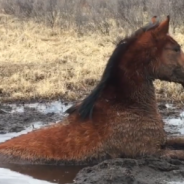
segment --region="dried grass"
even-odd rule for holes
[[[108,35],[103,35],[97,32],[80,36],[73,29],[65,31],[58,28],[50,28],[41,23],[37,24],[33,20],[22,21],[9,15],[1,14],[0,17],[0,60],[0,101],[10,101],[23,100],[23,101],[48,99],[63,99],[71,101],[82,98],[89,93],[98,82],[108,59],[112,52],[117,37],[117,29],[115,26]],[[167,83],[156,81],[155,83],[157,90],[158,98],[162,98],[178,100],[184,99],[184,93],[180,85]],[[175,37],[182,44],[184,41],[182,33],[177,33]],[[121,34],[118,31],[118,35],[125,35],[121,29]]]

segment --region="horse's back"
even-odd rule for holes
[[[19,162],[19,160],[24,160],[25,163],[44,162],[46,163],[52,161],[60,162],[61,161],[82,161],[89,158],[98,158],[98,156],[104,152],[103,147],[103,143],[108,135],[108,128],[103,129],[105,122],[102,124],[95,124],[90,120],[84,123],[79,122],[79,120],[75,115],[75,114],[64,119],[64,121],[57,124],[28,133],[12,139],[0,144],[0,162],[8,161]]]

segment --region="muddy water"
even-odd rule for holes
[[[64,104],[58,101],[50,103],[45,103],[21,104],[17,105],[17,104],[6,105],[2,106],[0,113],[0,142],[3,142],[14,137],[18,136],[47,125],[51,122],[56,123],[62,119],[64,115],[64,111],[72,104]],[[83,167],[80,166],[51,166],[29,165],[18,165],[10,164],[2,165],[0,162],[0,184],[43,184],[56,183],[60,184],[71,183],[79,170]],[[163,116],[165,123],[166,121],[165,128],[169,135],[184,135],[184,108],[178,107],[171,104],[159,104],[160,111]],[[172,182],[172,178],[168,184],[184,184],[184,182]]]
[[[0,165],[0,184],[38,184],[44,184],[48,183],[48,184],[52,183],[63,184],[67,183],[72,182],[77,173],[83,167],[69,167],[49,166],[42,166],[36,165],[38,166],[30,165],[15,165],[10,164],[6,165]]]

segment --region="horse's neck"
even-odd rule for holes
[[[155,90],[153,84],[143,84],[142,86],[131,92],[130,93],[130,98],[135,105],[135,107],[139,107],[137,108],[144,110],[148,112],[155,113],[153,112],[158,113],[156,99],[155,94]]]
[[[114,104],[115,102],[126,108],[136,109],[141,111],[154,113],[158,113],[157,105],[156,103],[155,92],[154,87],[152,82],[146,82],[134,87],[133,86],[128,84],[123,86],[119,85],[112,86],[112,85],[107,86],[102,93],[101,98],[101,99],[105,99],[112,102]]]

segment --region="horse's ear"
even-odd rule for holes
[[[157,36],[161,35],[159,36],[164,35],[165,35],[169,32],[169,28],[170,16],[168,15],[166,20],[160,23],[156,30],[155,29],[155,33],[157,34]]]

